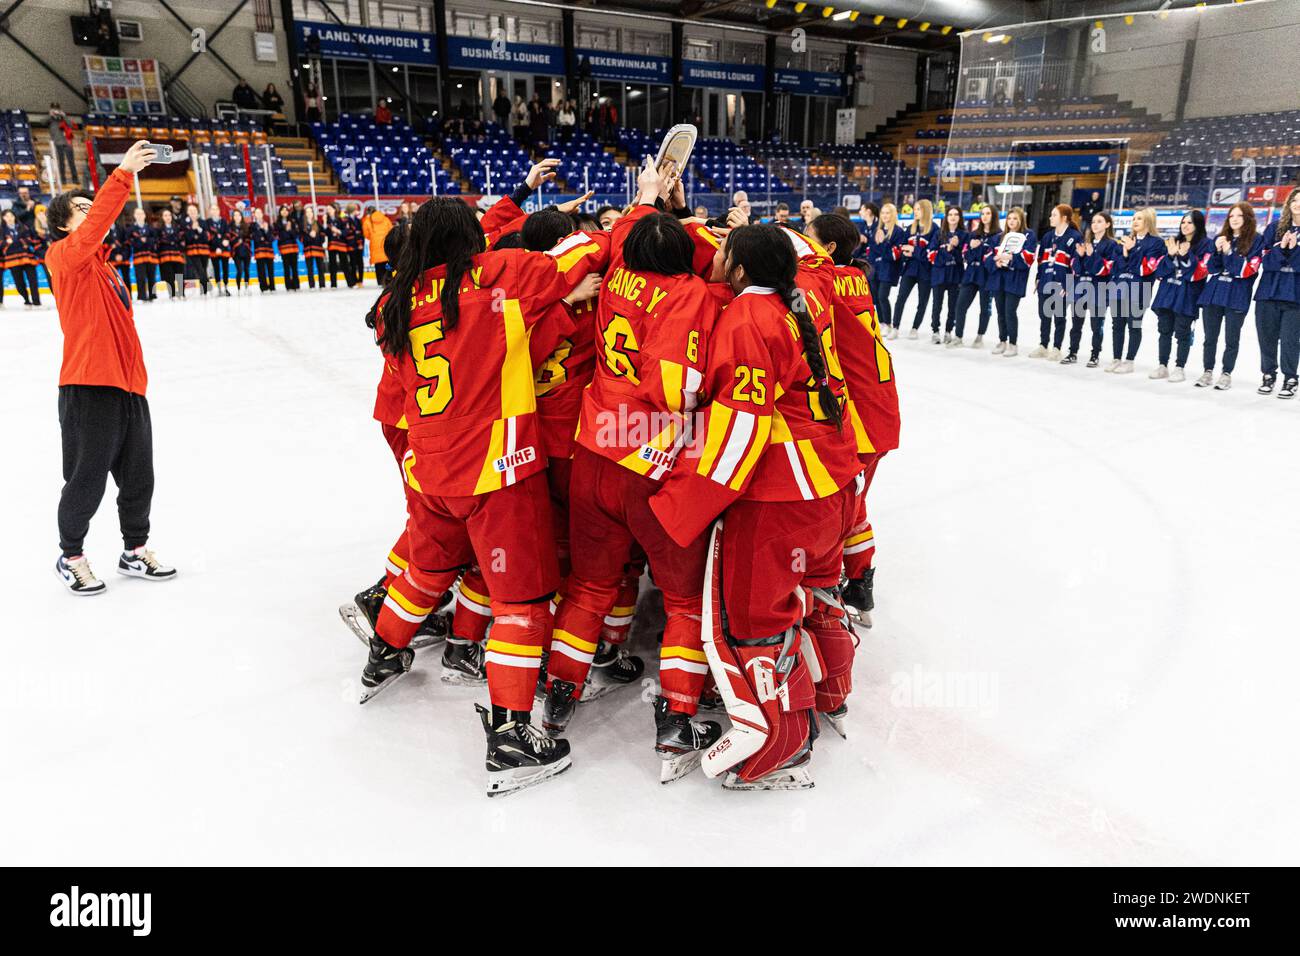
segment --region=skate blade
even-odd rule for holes
[[[581,699],[584,703],[599,699],[613,692],[632,686],[632,683],[625,684],[616,682],[607,682],[596,683],[589,680],[584,684]]]
[[[408,646],[414,650],[418,650],[442,644],[445,642],[445,637],[440,635],[422,634],[417,634],[412,640]]]
[[[735,791],[775,791],[812,789],[814,785],[809,769],[805,766],[772,772],[756,781],[743,781],[733,772],[728,772],[722,783],[723,789]]]
[[[465,686],[478,687],[486,685],[487,681],[486,676],[479,678],[472,677],[454,669],[444,667],[441,674],[441,681],[444,683],[457,686]]]
[[[486,795],[490,797],[509,795],[533,787],[567,771],[572,765],[570,756],[566,756],[552,764],[540,767],[493,772],[489,771]]]
[[[847,739],[846,725],[846,721],[845,717],[833,717],[829,714],[825,713],[821,713],[820,715],[828,726],[843,739]]]
[[[364,616],[354,602],[350,602],[339,607],[339,616],[357,638],[368,648],[372,635],[367,626],[363,627],[362,623]]]
[[[359,704],[363,705],[378,696],[394,684],[411,672],[405,671],[392,677],[380,684],[372,688],[363,685],[359,700]]]
[[[872,628],[873,624],[870,612],[859,610],[850,606],[846,606],[846,610],[850,621],[856,628],[861,627],[869,629]]]
[[[693,751],[686,753],[671,755],[661,753],[660,756],[664,758],[661,763],[660,784],[666,784],[686,776],[699,767],[703,756],[703,751]]]

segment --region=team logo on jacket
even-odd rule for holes
[[[503,473],[509,469],[515,469],[532,462],[537,458],[534,446],[529,446],[496,459],[493,463],[494,469],[499,473]]]

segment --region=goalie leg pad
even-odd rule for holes
[[[852,683],[852,667],[857,639],[846,626],[845,611],[833,593],[819,588],[813,590],[813,608],[804,623],[811,637],[821,664],[821,675],[814,677],[817,711],[823,713],[835,710],[841,706],[851,691]]]
[[[769,728],[762,745],[735,770],[740,780],[752,782],[792,762],[808,752],[811,746],[809,712],[814,703],[815,693],[808,665],[796,642],[788,650],[794,661],[782,660],[782,645],[740,645],[734,649],[748,684]]]

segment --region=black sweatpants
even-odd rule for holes
[[[103,499],[108,475],[112,475],[119,489],[117,503],[124,548],[129,551],[148,542],[149,517],[154,484],[151,420],[147,398],[110,386],[64,385],[59,388],[58,410],[61,429],[64,484],[58,508],[60,546],[65,557],[81,555],[89,524]]]

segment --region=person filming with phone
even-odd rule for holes
[[[121,574],[153,581],[169,580],[176,570],[162,565],[146,547],[154,482],[151,419],[146,394],[147,375],[133,317],[131,293],[109,261],[103,239],[120,215],[133,190],[136,173],[159,158],[159,149],[144,140],[134,143],[96,195],[82,188],[54,196],[46,212],[51,246],[45,260],[65,342],[57,403],[62,436],[64,486],[57,511],[61,553],[54,568],[70,592],[81,597],[103,593],[106,586],[92,571],[82,549],[90,521],[101,503],[109,473],[119,488],[117,502],[124,547],[116,568]]]

